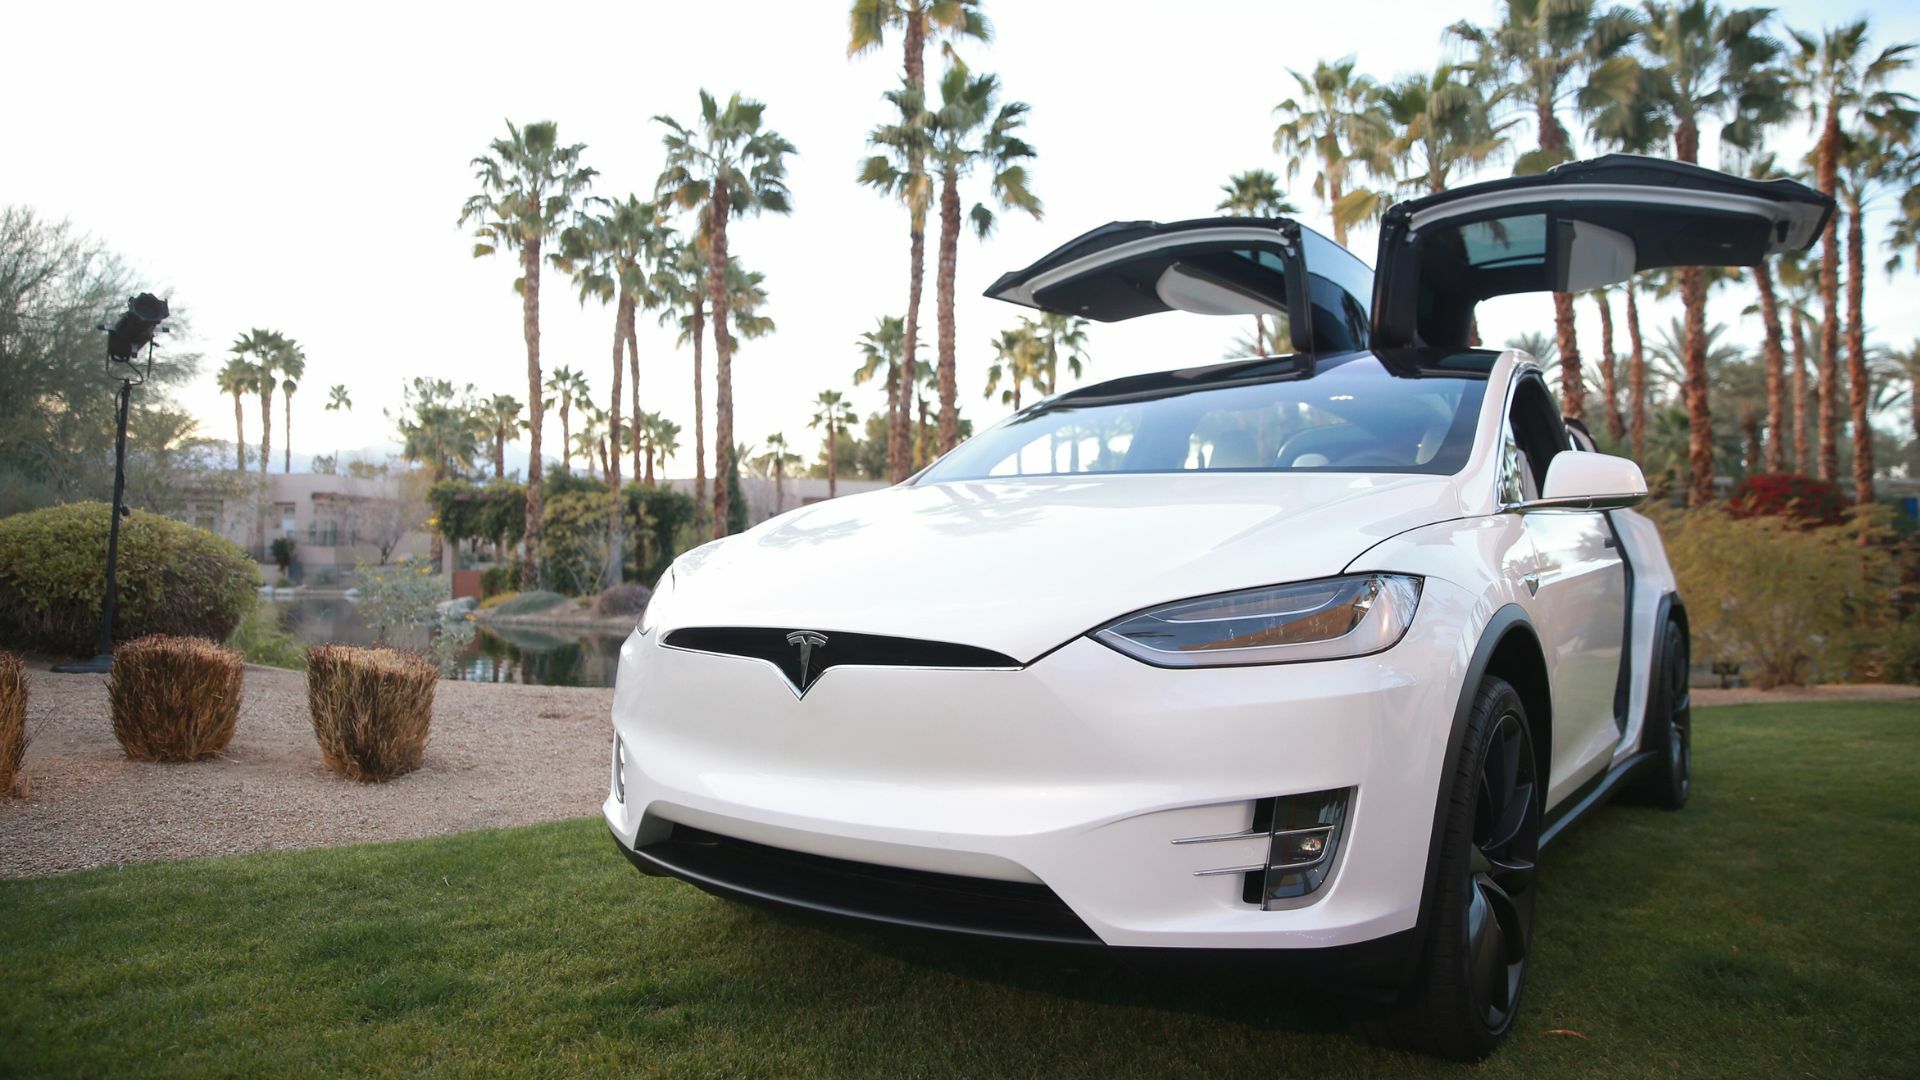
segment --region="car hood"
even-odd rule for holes
[[[664,631],[687,626],[760,626],[901,636],[977,646],[1028,662],[1063,642],[1137,609],[1200,595],[1337,574],[1367,547],[1407,529],[1462,515],[1452,478],[1419,475],[1283,473],[1183,474],[985,480],[902,486],[823,502],[770,520],[745,533],[689,552],[675,564],[673,592],[651,624]]]

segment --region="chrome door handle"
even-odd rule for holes
[[[1528,592],[1530,596],[1536,596],[1539,586],[1540,581],[1538,572],[1527,572],[1522,575],[1521,580]]]

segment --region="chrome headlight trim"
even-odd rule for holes
[[[1181,668],[1275,664],[1358,657],[1385,651],[1399,642],[1411,624],[1422,589],[1422,578],[1408,575],[1364,573],[1216,594],[1160,605],[1132,613],[1091,632],[1090,637],[1135,659],[1155,666]]]

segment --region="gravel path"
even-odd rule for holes
[[[1920,700],[1920,686],[1888,684],[1837,684],[1802,687],[1780,687],[1770,690],[1750,688],[1695,688],[1691,691],[1692,705],[1706,706],[1853,701],[1899,701]]]
[[[359,784],[335,777],[321,761],[308,716],[304,673],[248,666],[237,734],[221,758],[184,765],[127,761],[111,734],[104,676],[52,674],[44,664],[29,664],[29,746],[24,764],[26,797],[0,800],[0,877],[31,876],[109,864],[407,838],[581,816],[597,811],[606,787],[612,690],[439,682],[432,729],[422,769],[386,784]]]

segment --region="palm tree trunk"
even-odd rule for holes
[[[836,425],[829,421],[827,432],[828,438],[828,446],[829,498],[837,497],[837,450]]]
[[[540,238],[534,236],[523,245],[522,258],[523,333],[527,351],[527,371],[529,382],[529,463],[525,494],[525,519],[523,537],[526,555],[522,565],[522,589],[530,592],[540,585],[539,555],[541,547],[544,482],[542,463],[542,431],[544,416],[539,326]]]
[[[941,172],[941,230],[937,287],[938,352],[937,375],[939,402],[939,451],[950,451],[957,440],[957,391],[955,373],[955,318],[954,313],[957,249],[960,227],[960,201],[957,188],[957,170],[950,165]],[[908,367],[906,382],[911,388],[916,381],[914,369]],[[909,402],[919,397],[915,386],[909,396]]]
[[[283,415],[284,419],[283,460],[283,474],[291,474],[291,399],[294,392],[283,385]]]
[[[1626,314],[1630,348],[1628,371],[1628,386],[1629,408],[1628,431],[1633,456],[1639,461],[1645,461],[1646,407],[1645,378],[1646,370],[1642,337],[1637,308],[1637,296],[1632,281],[1625,283],[1626,301]]]
[[[1555,310],[1556,344],[1561,370],[1562,413],[1568,418],[1584,420],[1584,386],[1577,341],[1573,295],[1566,293],[1553,293],[1553,302]]]
[[[1706,290],[1703,271],[1697,266],[1684,266],[1678,269],[1684,310],[1684,399],[1689,418],[1689,454],[1690,476],[1688,505],[1703,506],[1712,501],[1715,469],[1707,372],[1705,313]],[[1674,133],[1675,156],[1683,162],[1697,163],[1699,132],[1692,119],[1684,119]]]
[[[1840,320],[1838,296],[1839,253],[1836,221],[1830,217],[1822,234],[1822,251],[1819,285],[1823,308],[1818,364],[1818,410],[1819,444],[1818,473],[1820,479],[1835,483],[1838,470],[1837,434],[1835,427],[1837,408],[1833,394],[1837,384]],[[1841,133],[1835,105],[1829,102],[1826,119],[1818,149],[1817,184],[1822,193],[1832,196],[1837,188],[1837,159],[1840,149]]]
[[[896,482],[901,478],[895,475],[895,464],[903,459],[904,443],[900,436],[901,432],[896,422],[903,410],[901,402],[902,385],[901,365],[894,363],[889,365],[887,376],[888,406],[888,459],[890,480]]]
[[[1767,396],[1765,469],[1771,473],[1785,472],[1786,458],[1783,436],[1785,430],[1784,401],[1785,395],[1783,335],[1777,299],[1772,279],[1770,263],[1764,259],[1754,269],[1765,336],[1762,355],[1765,372]]]
[[[260,390],[262,422],[260,472],[263,477],[269,472],[271,456],[271,403],[273,390],[270,377],[266,386]]]
[[[1796,307],[1793,313],[1793,364],[1790,376],[1792,405],[1793,453],[1792,458],[1793,471],[1804,474],[1809,471],[1813,458],[1809,432],[1807,392],[1808,350],[1804,311]]]
[[[626,320],[626,338],[630,378],[631,417],[629,435],[632,447],[633,475],[637,482],[641,474],[642,453],[640,436],[643,430],[643,416],[640,404],[640,373],[637,348],[636,319],[636,302],[629,296]],[[650,474],[647,482],[652,483]]]
[[[1870,505],[1875,499],[1872,429],[1868,415],[1869,382],[1864,345],[1863,302],[1864,273],[1862,208],[1857,204],[1849,208],[1847,244],[1848,276],[1846,289],[1849,411],[1852,425],[1853,456],[1852,469],[1856,492],[1856,504]]]
[[[608,549],[603,580],[609,585],[619,584],[623,580],[624,548],[623,515],[620,495],[622,486],[620,433],[622,426],[624,346],[633,304],[629,297],[623,289],[616,299],[615,328],[612,352],[612,381],[608,419],[608,433],[603,444],[607,448],[603,452],[610,496]]]
[[[504,480],[504,451],[506,443],[506,426],[502,424],[496,424],[494,458],[496,480]]]
[[[1605,289],[1599,289],[1593,294],[1599,311],[1602,335],[1602,389],[1604,397],[1606,426],[1610,437],[1617,443],[1624,435],[1625,425],[1619,402],[1616,358],[1614,350],[1613,323],[1610,302]]]
[[[1679,273],[1684,309],[1684,367],[1683,396],[1689,420],[1688,453],[1690,476],[1688,506],[1705,506],[1714,498],[1713,482],[1715,473],[1707,372],[1704,275],[1699,267],[1680,267]]]
[[[714,512],[713,535],[715,539],[727,536],[728,484],[730,457],[734,448],[730,373],[731,350],[728,301],[725,283],[727,256],[728,191],[724,184],[716,183],[712,189],[711,213],[712,229],[708,284],[716,352],[716,400]]]
[[[909,299],[904,321],[904,344],[900,393],[889,417],[889,479],[897,483],[912,472],[908,426],[913,395],[911,384],[917,365],[917,341],[924,276],[926,208],[921,197],[926,188],[924,151],[917,139],[911,142],[908,153],[908,197],[910,230]],[[919,5],[911,5],[906,12],[903,48],[904,77],[910,95],[924,100],[924,48],[926,36],[926,13]]]
[[[786,451],[776,447],[774,451],[775,506],[773,511],[776,516],[784,511],[784,484],[783,463],[780,456]]]
[[[691,328],[693,340],[694,428],[696,457],[695,500],[695,517],[696,533],[706,524],[703,515],[709,514],[707,499],[707,475],[705,470],[704,401],[702,354],[705,320],[705,299],[696,297],[691,317]]]
[[[243,409],[241,394],[237,389],[233,394],[236,429],[236,470],[244,472],[245,468],[245,447]]]
[[[563,429],[563,471],[571,475],[571,455],[573,446],[570,433],[570,405],[569,390],[562,389],[560,396],[558,410]]]
[[[1332,217],[1336,242],[1343,248],[1347,248],[1347,228],[1344,220],[1337,212],[1336,208],[1343,195],[1342,186],[1336,174],[1336,166],[1331,162],[1325,163],[1327,182],[1329,212]]]

